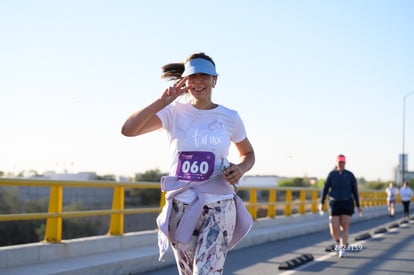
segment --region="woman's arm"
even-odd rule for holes
[[[234,164],[224,171],[225,176],[227,181],[231,184],[237,184],[242,176],[248,171],[252,168],[255,162],[255,157],[254,150],[248,138],[246,138],[240,142],[235,144],[237,149],[239,153],[239,164]]]
[[[183,78],[172,86],[166,89],[160,98],[155,101],[143,109],[131,114],[128,118],[124,123],[122,127],[121,133],[124,135],[129,137],[141,135],[149,132],[154,131],[162,127],[161,119],[155,114],[167,106],[172,102],[179,96],[188,91],[192,87],[188,86],[183,86],[187,78]]]
[[[149,105],[145,108],[134,113],[130,115],[124,123],[122,127],[121,133],[126,136],[131,137],[141,135],[161,128],[162,124],[160,118],[155,114],[166,106],[162,99],[158,99]]]
[[[331,177],[332,177],[332,173],[333,172],[329,173],[326,180],[325,181],[323,188],[321,192],[321,196],[319,205],[318,207],[319,211],[323,211],[323,207],[324,203],[329,191],[330,191],[331,184],[332,180]]]

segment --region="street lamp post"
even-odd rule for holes
[[[414,91],[412,91],[404,96],[403,99],[403,112],[402,131],[402,161],[401,166],[402,164],[401,171],[401,184],[404,183],[405,179],[405,122],[406,104],[406,100],[409,96],[414,94]]]

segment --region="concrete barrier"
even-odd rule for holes
[[[46,243],[37,243],[4,247],[0,247],[0,274],[16,275],[31,274],[56,274],[65,275],[80,274],[97,275],[134,274],[157,269],[175,264],[171,250],[165,255],[165,261],[158,262],[157,230],[123,234],[122,236],[100,236],[68,240],[58,244]],[[304,215],[296,215],[289,217],[284,216],[273,219],[260,219],[254,222],[253,228],[249,233],[234,249],[239,249],[268,242],[290,238],[323,230],[328,230],[328,215],[321,216],[317,214],[308,214]],[[387,210],[385,206],[365,209],[365,214],[361,218],[357,214],[352,217],[352,223],[387,215]]]

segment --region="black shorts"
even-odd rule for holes
[[[331,216],[335,216],[346,215],[352,216],[354,213],[354,203],[353,199],[349,199],[347,200],[330,200],[329,203],[331,211]]]

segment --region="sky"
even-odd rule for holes
[[[408,155],[408,169],[414,171],[414,93],[414,54],[414,1],[406,0],[342,0],[327,0],[189,1],[94,1],[90,0],[52,1],[23,1],[2,0],[0,6],[0,170],[5,172],[26,170],[68,172],[94,171],[100,174],[132,175],[152,169],[167,172],[169,167],[168,143],[166,133],[161,130],[139,137],[123,137],[119,130],[129,114],[157,100],[170,83],[160,78],[162,65],[173,62],[183,62],[191,53],[204,52],[214,58],[219,76],[217,85],[213,92],[213,101],[237,111],[243,120],[256,154],[256,164],[247,175],[275,175],[287,177],[313,177],[324,178],[333,167],[338,153],[347,155],[347,167],[360,179],[389,181],[393,179],[393,172],[398,163],[398,155],[404,150]],[[229,160],[238,161],[234,148]],[[403,113],[404,96],[407,109]]]

